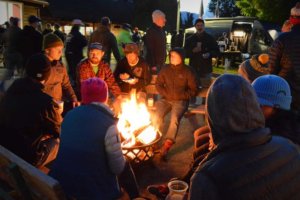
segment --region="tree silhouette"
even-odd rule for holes
[[[218,8],[219,17],[230,17],[239,16],[240,14],[240,10],[235,4],[235,0],[211,0],[209,4],[209,11],[215,13],[216,13],[217,9],[217,4],[219,9]]]
[[[279,23],[281,23],[287,19],[288,19],[290,13],[290,9],[300,0],[266,0],[262,1],[256,0],[236,0],[236,5],[240,8],[242,13],[247,16],[253,16],[257,17],[262,20],[267,21]]]
[[[193,27],[194,25],[194,21],[196,17],[195,16],[193,13],[189,13],[188,11],[187,15],[187,19],[184,23],[184,27],[187,28]]]

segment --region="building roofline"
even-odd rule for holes
[[[23,2],[27,2],[37,4],[44,6],[49,6],[49,3],[47,1],[41,0],[20,0]]]

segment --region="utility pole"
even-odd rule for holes
[[[203,18],[204,12],[203,0],[200,0],[200,7],[199,18]]]
[[[179,33],[180,25],[180,0],[177,0],[177,15],[176,28],[176,32]]]
[[[215,10],[215,17],[218,18],[219,18],[219,0],[217,0],[217,2]]]

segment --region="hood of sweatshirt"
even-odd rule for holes
[[[208,122],[212,132],[212,136],[216,145],[225,138],[232,137],[237,134],[248,133],[256,129],[263,128],[265,127],[265,122],[263,114],[261,110],[254,90],[250,84],[243,78],[237,75],[233,75],[225,74],[216,79],[212,86],[210,88],[208,92],[207,99],[207,104]]]

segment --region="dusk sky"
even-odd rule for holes
[[[200,0],[180,0],[181,7],[180,10],[182,11],[186,11],[195,13],[199,13],[200,7]],[[210,0],[204,0],[203,2],[204,6],[204,10],[206,11],[208,2]]]

